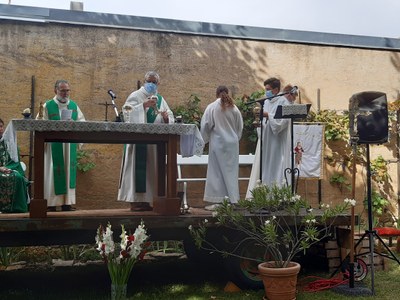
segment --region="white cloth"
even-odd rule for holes
[[[76,204],[76,188],[69,188],[70,176],[70,143],[63,143],[64,162],[65,166],[66,174],[66,181],[67,193],[62,195],[55,195],[54,183],[53,164],[52,156],[51,143],[45,143],[44,156],[44,198],[47,199],[47,205],[52,206],[71,205]],[[55,97],[53,98],[59,108],[60,116],[61,119],[62,111],[68,109],[69,100],[65,103],[59,102]],[[85,117],[79,107],[77,105],[77,110],[78,114],[77,121],[85,121]],[[43,119],[48,120],[48,114],[45,103],[43,106]]]
[[[294,124],[294,145],[296,146],[299,141],[303,149],[301,163],[294,166],[299,169],[299,178],[314,178],[323,179],[323,168],[324,138],[324,125],[318,124]]]
[[[149,144],[147,147],[146,174],[146,193],[136,193],[135,176],[135,145],[126,145],[126,147],[122,163],[118,195],[118,201],[131,202],[147,202],[152,204],[153,200],[153,196],[157,195],[157,167],[156,162],[157,160],[156,145]],[[144,109],[143,104],[150,95],[142,86],[140,89],[131,93],[128,97],[123,107],[123,111],[125,122],[136,123],[147,123],[147,109]],[[165,123],[160,113],[167,110],[169,123],[174,123],[174,119],[173,114],[164,98],[162,98],[161,105],[159,109],[159,113],[153,123]]]
[[[9,122],[4,132],[2,138],[1,136],[0,141],[4,141],[7,150],[9,154],[11,159],[15,162],[18,162],[19,160],[17,145],[17,136],[12,122]]]
[[[237,203],[240,198],[238,178],[239,168],[239,141],[241,137],[243,128],[243,121],[241,113],[236,106],[230,107],[223,109],[221,106],[221,100],[217,99],[212,103],[208,105],[201,119],[201,132],[204,142],[209,144],[209,158],[207,172],[207,176],[204,195],[204,200],[209,202],[218,203],[222,202],[226,196],[229,200],[233,203]]]
[[[291,154],[290,119],[276,119],[274,118],[278,105],[289,105],[290,103],[284,95],[270,100],[266,100],[264,104],[264,112],[268,112],[269,116],[268,119],[264,118],[262,135],[262,184],[271,185],[275,183],[280,186],[286,184],[285,177],[285,168],[291,168]],[[291,184],[291,175],[287,174],[288,183]]]
[[[256,146],[254,161],[252,167],[250,176],[247,190],[245,198],[249,199],[253,198],[252,195],[251,191],[256,187],[258,180],[260,180],[260,130],[261,132],[260,127],[257,127],[257,134],[258,138]]]

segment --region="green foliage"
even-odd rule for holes
[[[93,152],[80,149],[78,149],[77,152],[77,169],[82,172],[84,173],[91,170],[91,169],[95,168],[96,164],[92,161],[92,153]]]
[[[322,110],[318,113],[310,112],[309,116],[306,121],[314,122],[318,122],[325,123],[325,137],[326,141],[338,141],[336,140],[349,141],[349,116],[348,112],[344,112],[341,116],[336,111],[332,110]]]
[[[344,203],[332,207],[321,205],[319,212],[314,212],[306,201],[299,196],[292,193],[291,187],[258,185],[252,192],[254,200],[241,200],[236,204],[231,204],[226,198],[213,214],[216,219],[216,225],[235,231],[235,237],[242,237],[236,243],[228,237],[224,237],[230,244],[234,245],[233,251],[219,247],[207,239],[208,220],[204,220],[197,228],[190,226],[189,230],[198,247],[208,251],[215,252],[258,262],[262,262],[264,257],[271,257],[277,267],[286,267],[298,253],[304,252],[319,241],[330,236],[332,226],[336,217],[342,214],[355,204],[354,200],[345,199]],[[264,255],[257,257],[252,256],[246,257],[236,253],[236,249],[249,242],[264,249]]]
[[[9,247],[0,247],[0,265],[7,267],[17,260],[20,252],[18,249],[19,248]]]
[[[371,173],[373,178],[377,183],[381,183],[382,184],[391,180],[388,170],[387,165],[387,161],[380,155],[378,155],[378,157],[370,162]]]
[[[184,253],[184,250],[182,241],[170,240],[166,240],[168,241],[152,241],[149,247],[148,253],[149,252],[153,252],[170,253]]]
[[[330,178],[330,183],[338,186],[341,192],[343,191],[343,187],[344,187],[349,190],[351,189],[351,184],[348,183],[347,180],[346,176],[342,173],[336,172]]]
[[[91,246],[87,245],[62,245],[60,246],[61,254],[61,258],[64,260],[75,260],[73,261],[80,260],[88,260],[84,258],[91,254],[93,257],[93,250]],[[99,257],[98,253],[95,253],[97,258],[98,257]]]
[[[201,100],[197,95],[193,94],[191,94],[184,104],[183,104],[171,109],[173,112],[175,117],[178,116],[182,116],[182,122],[188,124],[194,124],[199,127],[200,127],[201,118],[203,114],[203,112],[200,107],[200,104]]]
[[[389,205],[389,201],[385,198],[380,195],[377,191],[373,190],[371,192],[371,200],[372,210],[373,214],[377,216],[381,216],[384,211],[385,208]],[[368,198],[365,198],[364,200],[364,204],[365,208],[368,208]]]
[[[243,97],[235,99],[235,103],[238,108],[242,114],[244,126],[242,136],[246,138],[249,141],[250,145],[249,145],[251,149],[254,149],[257,141],[257,134],[255,128],[253,124],[254,118],[253,110],[257,103],[251,105],[247,104],[263,96],[265,91],[255,91],[250,96],[244,95]]]

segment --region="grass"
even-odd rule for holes
[[[261,300],[263,296],[263,290],[255,291],[243,291],[231,293],[224,292],[224,288],[228,280],[227,274],[216,265],[196,264],[184,258],[165,256],[154,260],[142,261],[135,266],[128,284],[128,299],[157,300],[155,299],[194,300],[225,299],[233,300],[254,299]],[[70,267],[55,267],[48,264],[35,263],[19,270],[0,271],[0,299],[55,299],[59,300],[70,299],[95,299],[101,300],[110,298],[110,281],[107,271],[106,266],[101,263]],[[387,271],[375,271],[375,296],[356,297],[356,299],[398,299],[400,283],[400,267],[395,261],[389,260]],[[329,299],[337,300],[350,298],[350,296],[336,293],[330,290],[312,293],[301,291],[303,287],[299,287],[298,300]],[[307,273],[301,273],[300,282],[312,275],[316,275],[326,279],[330,277],[330,273],[323,273],[307,269]],[[369,286],[371,279],[370,274],[362,282]]]

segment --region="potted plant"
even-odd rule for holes
[[[252,192],[253,199],[241,200],[236,204],[231,204],[227,198],[223,202],[212,214],[217,225],[230,229],[231,235],[223,237],[227,245],[234,245],[230,248],[224,248],[209,239],[208,232],[210,221],[205,219],[198,227],[189,227],[191,234],[199,248],[214,252],[221,253],[225,256],[234,256],[257,262],[259,274],[262,278],[267,299],[295,299],[296,291],[297,274],[300,270],[300,265],[293,261],[296,255],[307,250],[314,244],[330,236],[332,228],[337,217],[344,214],[356,202],[347,198],[343,203],[333,206],[322,204],[314,210],[303,198],[291,192],[291,187],[274,185],[269,186],[258,183],[256,187]],[[255,247],[262,249],[263,253],[256,258],[252,255],[246,256],[246,252],[238,251],[242,245],[250,242]],[[291,268],[291,279],[284,284],[275,282],[281,277],[281,272]],[[270,270],[273,274],[273,279],[263,279]],[[270,290],[276,286],[277,290]],[[233,239],[237,241],[232,244]]]

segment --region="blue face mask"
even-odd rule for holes
[[[145,82],[144,85],[145,90],[150,94],[156,94],[157,90],[157,85],[155,83],[151,82]]]
[[[265,96],[269,98],[274,96],[273,92],[271,91],[273,90],[267,90],[265,94]]]

